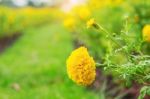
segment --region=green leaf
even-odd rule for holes
[[[146,94],[150,95],[150,86],[145,86],[141,88],[139,97],[137,98],[140,99],[144,99],[144,98]]]

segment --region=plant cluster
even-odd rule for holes
[[[149,15],[150,11],[150,3],[148,0],[142,1],[135,0],[131,1],[125,0],[116,0],[112,3],[111,0],[105,0],[105,2],[100,0],[92,0],[87,3],[87,5],[82,5],[73,9],[79,9],[78,12],[87,12],[90,14],[86,14],[84,18],[74,10],[68,14],[72,21],[65,21],[68,19],[65,19],[64,24],[69,23],[65,26],[69,29],[72,34],[74,38],[79,44],[76,45],[83,45],[87,47],[97,63],[96,64],[97,68],[101,69],[106,75],[112,75],[114,80],[120,83],[120,85],[125,84],[125,86],[132,87],[135,83],[142,86],[140,94],[138,99],[143,99],[146,94],[150,95],[150,53],[150,19]],[[81,10],[82,8],[86,8],[86,10]],[[79,62],[82,64],[83,61]],[[84,13],[81,14],[84,16]],[[75,60],[78,62],[78,59]],[[76,65],[73,66],[76,67]]]

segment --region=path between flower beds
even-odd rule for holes
[[[53,24],[49,24],[51,25],[46,25],[39,28],[32,28],[25,31],[24,30],[24,35],[23,35],[10,47],[2,54],[0,56],[0,87],[1,85],[0,92],[0,99],[54,99],[97,99],[98,97],[92,92],[90,92],[79,86],[78,86],[68,79],[66,72],[65,61],[72,49],[72,45],[70,33],[68,33],[61,25]]]

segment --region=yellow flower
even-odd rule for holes
[[[82,47],[81,47],[77,49],[72,52],[67,61],[67,72],[70,79],[71,79],[79,85],[83,85],[86,86],[92,84],[92,83],[95,79],[96,74],[95,69],[96,69],[95,64],[95,63],[92,57],[90,57],[88,52],[87,49],[88,48]]]
[[[84,20],[85,20],[90,17],[91,14],[88,8],[86,7],[84,7],[80,9],[79,8],[78,13],[80,18]]]
[[[143,33],[143,39],[148,42],[150,42],[150,25],[146,24],[148,25],[145,25],[142,31]]]
[[[76,23],[75,19],[71,17],[70,17],[64,20],[64,26],[70,29],[74,28],[74,27]]]
[[[88,28],[92,27],[95,23],[95,19],[93,18],[88,21],[87,22],[87,28]]]
[[[96,23],[94,18],[92,18],[88,21],[87,22],[87,28],[93,27],[98,29],[99,27],[97,23]]]

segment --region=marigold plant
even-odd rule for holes
[[[148,0],[143,1],[137,0],[130,1],[130,0],[125,1],[123,0],[113,0],[115,1],[109,0],[104,1],[102,0],[88,0],[87,4],[91,12],[91,19],[87,20],[82,20],[76,16],[75,17],[78,24],[75,25],[74,33],[73,35],[75,43],[75,46],[81,45],[88,46],[91,52],[91,54],[94,58],[96,62],[96,69],[100,71],[101,74],[96,76],[97,78],[93,86],[97,88],[96,84],[99,83],[100,86],[102,85],[103,81],[96,81],[104,77],[102,75],[105,75],[106,81],[110,79],[108,76],[111,76],[113,80],[110,83],[116,84],[115,89],[111,89],[111,92],[117,88],[121,90],[125,90],[125,87],[132,88],[138,90],[140,94],[138,99],[143,99],[146,95],[150,95],[150,44],[145,42],[150,42],[150,28],[149,9],[150,5]],[[84,74],[79,73],[77,69],[78,65],[74,66],[75,65],[68,65],[67,61],[67,69],[69,77],[75,82],[80,85],[85,85],[80,83],[77,79]],[[74,60],[73,64],[77,64],[81,62],[79,59],[72,57],[78,57],[83,55],[83,51],[81,51],[80,55],[75,55],[71,54],[68,61]],[[136,84],[139,88],[133,88]],[[118,99],[124,99],[124,96],[123,96]],[[107,86],[105,92],[107,95]],[[77,74],[81,74],[78,78]],[[120,86],[125,86],[121,89]],[[115,96],[116,99],[119,97]],[[77,34],[74,36],[75,32]],[[89,83],[88,85],[93,84]],[[132,96],[135,97],[135,94]],[[102,89],[103,87],[99,87]],[[129,94],[131,93],[127,93],[127,95]],[[81,48],[77,49],[78,50]]]

